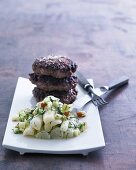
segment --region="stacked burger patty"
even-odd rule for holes
[[[30,78],[29,78],[32,83],[36,85],[36,86],[33,90],[33,94],[37,101],[41,101],[42,100],[47,96],[52,95],[59,98],[61,102],[69,104],[74,102],[76,98],[77,94],[76,88],[77,82],[77,78],[74,74],[76,71],[77,67],[76,63],[65,57],[53,56],[50,56],[39,59],[36,59],[33,64],[32,67],[32,68],[34,72],[29,74]]]

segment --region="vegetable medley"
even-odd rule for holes
[[[18,121],[17,125],[13,128],[13,132],[16,134],[22,134],[26,136],[32,136],[37,138],[46,139],[65,138],[69,138],[77,136],[87,128],[87,126],[86,122],[79,121],[79,117],[81,117],[85,116],[85,114],[81,112],[75,113],[72,112],[72,105],[66,104],[61,103],[58,98],[57,98],[53,96],[48,96],[42,101],[38,103],[35,107],[36,108],[30,109],[28,108],[19,112],[18,115],[14,115],[12,118],[13,121]]]

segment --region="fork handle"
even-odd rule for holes
[[[88,83],[85,87],[86,91],[90,94],[94,94],[93,89],[92,91],[92,86],[89,84]]]
[[[128,83],[129,79],[127,76],[123,76],[119,78],[120,79],[115,80],[108,86],[110,91],[111,90],[112,90],[124,85]]]

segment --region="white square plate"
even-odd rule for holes
[[[5,133],[5,134],[2,145],[6,148],[20,152],[20,154],[23,154],[27,152],[36,153],[40,153],[61,154],[81,154],[86,155],[90,152],[104,147],[105,145],[104,137],[103,135],[98,108],[95,106],[90,102],[87,106],[87,112],[86,117],[82,118],[82,120],[87,122],[88,127],[87,130],[77,137],[69,139],[58,139],[46,140],[28,137],[26,137],[20,134],[14,134],[12,130],[16,123],[12,121],[12,115],[17,114],[20,110],[25,108],[32,107],[36,104],[36,102],[32,94],[32,91],[34,87],[28,79],[20,77],[18,80],[13,100]],[[78,90],[78,97],[76,98],[79,98],[85,94],[86,92],[82,90],[79,86],[77,86]],[[93,82],[91,79],[90,82],[93,86]]]

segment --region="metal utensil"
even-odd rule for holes
[[[118,79],[115,80],[110,83],[109,86],[103,86],[99,88],[96,88],[92,89],[92,87],[88,81],[86,80],[82,74],[78,72],[77,74],[79,82],[79,83],[83,89],[85,89],[91,97],[91,99],[94,104],[94,105],[98,106],[103,105],[109,103],[105,101],[102,96],[104,94],[111,90],[114,90],[128,83],[129,79],[127,76],[123,76]]]
[[[101,97],[96,94],[95,93],[93,90],[92,86],[91,85],[88,81],[81,73],[77,71],[78,83],[79,81],[80,86],[88,92],[92,99],[91,99],[94,105],[98,106],[103,105],[109,103],[106,101]]]

